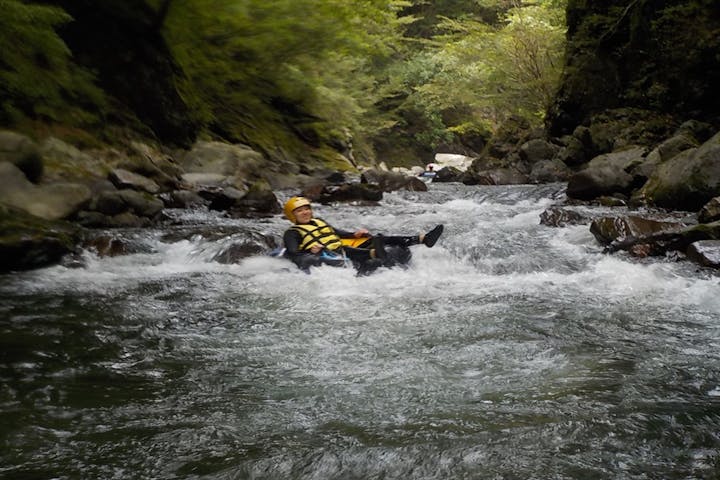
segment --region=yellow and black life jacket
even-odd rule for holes
[[[318,243],[330,250],[335,250],[342,247],[342,242],[332,227],[320,219],[312,218],[308,224],[296,224],[290,227],[300,233],[301,239],[299,246],[299,250],[303,251],[311,248],[313,244]]]

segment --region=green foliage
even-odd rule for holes
[[[319,158],[327,158],[328,145],[341,145],[351,131],[355,146],[371,159],[373,147],[381,144],[426,153],[461,136],[493,130],[508,116],[520,115],[539,123],[555,90],[564,44],[564,0],[273,0],[145,0],[157,13],[157,23],[182,74],[176,79],[181,95],[209,136],[245,142],[279,157],[297,158],[309,150]],[[92,120],[104,111],[104,100],[90,73],[76,66],[70,52],[55,30],[73,19],[60,9],[13,0],[0,0],[0,96],[0,120],[8,123],[24,116],[76,123]]]
[[[496,125],[511,116],[518,115],[529,120],[534,124],[539,124],[552,100],[561,73],[564,43],[564,15],[556,2],[539,2],[518,3],[503,15],[503,23],[497,27],[473,20],[445,20],[442,25],[448,33],[437,39],[443,41],[442,46],[435,51],[437,61],[441,66],[442,73],[418,90],[420,94],[431,99],[439,108],[445,108],[458,104],[470,105],[478,118]]]
[[[217,0],[175,0],[170,8],[164,34],[189,80],[181,87],[186,100],[193,105],[209,129],[230,139],[248,139],[253,127],[302,129],[307,135],[307,124],[312,123],[313,136],[330,137],[339,125],[359,132],[373,128],[378,122],[371,110],[379,94],[374,70],[382,67],[398,47],[400,36],[396,31],[401,23],[396,14],[405,3],[368,0],[349,2],[342,0],[281,0],[270,2],[262,0],[233,1]],[[320,119],[327,123],[326,129],[316,122]]]
[[[96,114],[102,110],[105,102],[102,93],[93,83],[93,78],[91,74],[73,64],[71,52],[54,30],[71,19],[62,9],[46,6],[32,5],[16,0],[0,0],[0,69],[0,122],[7,125],[13,125],[28,117],[80,125],[97,120]]]
[[[440,145],[462,142],[463,138],[486,137],[488,132],[497,130],[507,118],[516,117],[526,118],[533,125],[540,125],[557,88],[562,67],[565,42],[565,0],[541,0],[533,1],[503,0],[445,1],[432,2],[419,0],[408,10],[419,19],[405,32],[413,37],[403,57],[388,69],[386,84],[389,91],[383,106],[396,120],[381,136],[394,138],[396,144],[412,139],[417,145],[416,151],[433,151]]]

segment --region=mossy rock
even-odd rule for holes
[[[73,251],[82,238],[82,230],[75,225],[62,221],[49,221],[36,217],[18,209],[4,205],[0,205],[0,268],[0,273],[5,273],[15,270],[27,270],[51,265],[57,263],[65,255]]]

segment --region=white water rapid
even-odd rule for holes
[[[146,248],[140,253],[101,259],[87,252],[83,268],[55,267],[0,277],[1,380],[0,411],[0,477],[71,479],[669,479],[718,478],[720,458],[720,276],[695,265],[664,258],[637,260],[620,253],[607,256],[585,225],[556,228],[539,225],[539,214],[564,198],[562,185],[483,187],[431,183],[429,192],[388,193],[379,207],[343,205],[316,207],[316,214],[340,228],[362,227],[387,234],[415,234],[443,222],[446,230],[435,248],[414,245],[412,265],[357,278],[352,269],[321,267],[306,276],[285,260],[260,256],[229,265],[210,261],[231,239],[166,241],[158,231],[137,232]],[[285,219],[235,220],[198,212],[180,214],[188,222],[249,226],[279,237],[288,225]],[[590,214],[600,207],[573,207]]]

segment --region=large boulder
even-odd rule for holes
[[[651,177],[642,189],[642,194],[649,202],[660,207],[678,210],[697,211],[713,198],[720,195],[720,132],[697,148],[685,150],[671,159],[658,166]]]
[[[8,162],[0,162],[0,202],[25,211],[38,217],[49,220],[55,220],[69,218],[82,209],[91,200],[91,189],[84,185],[75,183],[57,183],[46,185],[33,185],[16,166]]]
[[[658,166],[686,150],[698,147],[700,143],[691,135],[682,131],[682,133],[677,133],[663,141],[648,154],[643,162],[635,168],[633,173],[644,178],[650,178]]]
[[[89,153],[81,150],[74,146],[54,137],[46,137],[40,144],[40,153],[42,157],[44,168],[41,183],[48,184],[60,182],[83,183],[92,182],[99,178],[106,178],[117,155],[118,159],[121,155],[111,150]]]
[[[247,181],[260,179],[266,161],[260,153],[243,144],[230,144],[219,142],[198,141],[181,159],[180,163],[186,173],[197,173],[222,175],[228,178],[230,184],[237,187]]]
[[[584,200],[590,200],[605,195],[611,195],[616,194],[629,195],[636,186],[635,179],[629,172],[643,162],[645,151],[644,147],[634,146],[628,149],[598,156],[591,160],[583,170],[572,175],[568,180],[567,197]]]

